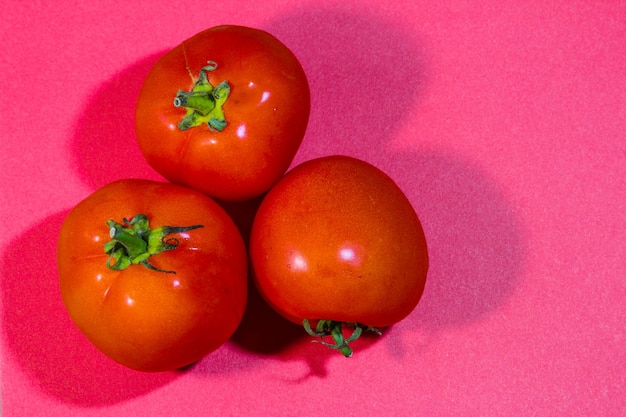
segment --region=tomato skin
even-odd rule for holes
[[[94,345],[113,360],[133,369],[151,372],[173,370],[197,361],[227,341],[241,321],[247,300],[247,257],[243,240],[231,219],[212,199],[196,191],[175,185],[144,180],[120,180],[107,185],[96,191],[71,210],[63,223],[58,242],[57,259],[62,299],[73,321]],[[165,225],[178,226],[202,225],[202,228],[171,235],[180,244],[176,249],[151,256],[149,262],[155,267],[176,272],[168,273],[151,270],[142,265],[132,265],[122,270],[111,270],[105,265],[109,256],[103,252],[104,243],[111,240],[106,220],[129,218],[139,213],[149,216],[151,228]]]
[[[305,320],[330,320],[376,327],[389,326],[403,319],[415,308],[423,292],[428,265],[427,246],[421,225],[411,204],[392,179],[377,168],[360,160],[344,156],[330,156],[308,161],[289,171],[268,193],[259,208],[252,227],[249,250],[256,284],[269,305],[288,320],[301,324]]]
[[[149,165],[168,180],[194,188],[221,200],[234,201],[248,200],[263,193],[284,174],[294,157],[304,137],[310,111],[310,92],[305,72],[294,54],[275,37],[264,31],[240,26],[227,25],[211,28],[197,34],[166,53],[156,64],[143,84],[136,107],[136,134],[140,148]],[[227,124],[222,132],[211,131],[206,124],[181,131],[177,126],[185,116],[186,110],[172,105],[178,91],[190,91],[202,70],[210,60],[218,66],[206,74],[211,85],[216,86],[226,80],[230,86],[230,94],[222,107]]]

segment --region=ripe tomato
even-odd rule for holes
[[[304,70],[293,53],[275,37],[261,30],[237,26],[219,26],[204,31],[183,42],[162,57],[150,72],[139,95],[136,111],[136,133],[139,145],[148,163],[159,173],[172,182],[186,185],[223,200],[242,201],[262,194],[282,176],[289,166],[303,139],[310,114],[310,91]]]
[[[359,335],[362,330],[392,325],[406,317],[416,306],[424,289],[428,263],[426,242],[420,222],[408,199],[390,177],[372,165],[347,156],[328,156],[305,162],[287,173],[268,193],[260,206],[253,223],[250,241],[250,253],[255,280],[261,294],[278,313],[294,323],[304,323],[309,333],[320,336],[331,335],[335,342],[330,346],[339,349],[347,356],[352,355],[348,343]],[[355,325],[355,334],[345,339],[342,333],[342,324]]]
[[[220,346],[233,334],[242,319],[247,297],[247,256],[244,243],[236,227],[226,212],[211,199],[202,193],[176,185],[145,180],[121,180],[102,187],[72,209],[63,223],[58,242],[57,257],[62,299],[73,321],[94,345],[111,358],[128,367],[143,371],[163,371],[176,369],[194,362]]]

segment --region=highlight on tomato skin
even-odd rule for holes
[[[145,180],[127,179],[111,183],[97,190],[75,206],[64,220],[58,240],[57,259],[61,297],[71,319],[88,339],[103,353],[118,363],[135,370],[149,372],[170,371],[194,363],[219,347],[230,338],[242,320],[247,300],[248,261],[244,242],[234,222],[216,202],[198,191],[172,184]]]
[[[285,44],[269,33],[258,29],[241,26],[225,25],[207,29],[187,39],[161,57],[145,79],[138,98],[135,115],[135,132],[141,152],[150,166],[169,181],[190,187],[223,201],[245,201],[265,193],[288,169],[304,137],[310,115],[310,92],[307,76],[296,56]]]
[[[307,333],[322,338],[325,345],[338,350],[347,357],[353,354],[349,344],[365,331],[377,332],[402,320],[414,310],[424,290],[428,266],[428,257],[426,241],[420,221],[408,198],[389,176],[369,163],[347,156],[333,155],[304,162],[287,173],[268,193],[260,205],[252,226],[249,248],[254,280],[261,294],[271,307],[288,320],[304,326]]]

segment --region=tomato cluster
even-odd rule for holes
[[[287,172],[304,136],[310,112],[310,92],[305,72],[293,53],[275,37],[261,30],[238,26],[220,26],[203,31],[166,53],[149,73],[139,94],[136,111],[136,136],[144,158],[167,182],[132,179],[115,181],[94,192],[69,212],[59,235],[57,258],[62,299],[73,321],[97,348],[114,360],[133,369],[150,372],[172,370],[193,363],[225,343],[239,326],[246,306],[249,273],[264,300],[283,317],[301,325],[324,344],[351,356],[350,343],[366,329],[376,332],[405,318],[416,306],[423,292],[428,264],[427,249],[422,227],[408,199],[390,177],[370,164],[348,156],[330,156],[309,160]],[[261,198],[247,243],[225,207],[232,203]]]

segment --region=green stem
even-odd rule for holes
[[[308,319],[303,319],[303,325],[305,330],[309,335],[322,338],[330,335],[335,343],[329,343],[322,341],[315,340],[315,341],[329,348],[338,350],[346,357],[351,357],[353,352],[349,344],[359,338],[364,330],[372,331],[381,336],[381,332],[376,328],[358,323],[347,323],[339,321],[325,320],[319,320],[314,331],[312,328]],[[343,334],[344,326],[350,327],[354,329],[351,335],[346,339]]]
[[[220,133],[227,125],[222,107],[229,95],[230,91],[230,85],[225,80],[215,87],[209,82],[207,73],[216,69],[217,65],[215,62],[209,61],[207,66],[201,68],[199,77],[192,88],[190,92],[179,90],[173,102],[174,106],[186,109],[186,114],[177,127],[183,131],[206,123],[209,129]]]
[[[132,265],[140,264],[152,270],[167,273],[175,273],[175,271],[159,269],[148,262],[149,258],[164,251],[173,250],[178,247],[178,240],[174,238],[165,238],[171,234],[184,232],[203,227],[202,225],[197,225],[186,227],[164,226],[150,230],[148,217],[142,214],[138,214],[130,220],[124,219],[122,224],[118,223],[113,220],[108,220],[109,233],[112,240],[104,244],[104,252],[109,255],[106,265],[113,270],[122,270]]]

